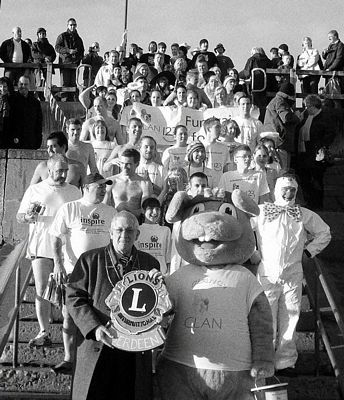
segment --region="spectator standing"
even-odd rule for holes
[[[318,69],[318,71],[323,69],[323,64],[320,57],[318,50],[312,47],[312,41],[310,37],[305,37],[302,42],[302,53],[298,56],[297,61],[297,69],[309,70],[313,71]],[[302,84],[302,92],[308,94],[318,94],[318,84],[320,79],[320,75],[316,76],[312,75],[307,75],[303,76],[299,76]]]
[[[7,148],[8,138],[10,134],[9,124],[10,106],[9,101],[9,97],[13,92],[12,85],[9,79],[3,76],[0,80],[0,148]]]
[[[64,64],[79,64],[82,59],[84,55],[84,47],[83,42],[77,31],[77,24],[75,18],[70,18],[67,22],[67,28],[66,32],[61,33],[57,38],[56,42],[55,47],[56,52],[59,53],[59,63]],[[76,87],[76,71],[73,69],[61,69],[60,73],[61,75],[61,87]],[[72,100],[73,96],[69,96],[66,93],[61,95],[61,100],[66,101],[67,99]]]
[[[234,119],[237,123],[240,129],[240,135],[236,139],[237,142],[248,145],[252,152],[257,144],[259,134],[262,130],[262,123],[257,119],[251,117],[251,106],[252,106],[250,98],[245,95],[238,99],[239,105],[239,116],[236,116]]]
[[[6,147],[9,148],[32,149],[39,149],[42,142],[42,112],[40,103],[29,91],[29,87],[30,81],[28,77],[23,76],[19,78],[18,85],[18,91],[9,97],[9,103],[10,107],[9,118],[10,133],[6,139]]]
[[[93,42],[89,48],[88,53],[82,60],[82,64],[87,64],[91,66],[90,78],[90,85],[93,85],[96,76],[100,68],[102,67],[103,63],[103,58],[98,54],[100,50],[100,46],[98,42]]]
[[[31,259],[36,291],[35,307],[40,328],[38,335],[29,342],[29,346],[46,346],[51,345],[51,340],[49,330],[49,323],[50,303],[42,297],[48,282],[49,274],[58,271],[54,270],[53,257],[53,252],[49,230],[54,217],[61,205],[69,201],[75,200],[81,197],[81,193],[76,187],[65,182],[68,169],[68,163],[65,157],[60,154],[56,154],[48,160],[48,178],[39,183],[29,186],[25,193],[20,205],[17,215],[17,219],[19,223],[25,223],[29,224],[29,235],[27,251],[27,258]]]
[[[294,112],[293,107],[295,103],[295,87],[290,83],[285,83],[281,85],[275,97],[271,100],[267,107],[264,122],[264,131],[274,132],[278,132],[283,143],[279,147],[283,150],[287,151],[288,155],[288,160],[286,166],[287,170],[290,166],[291,156],[295,155],[295,132],[296,126],[299,122],[299,118]]]
[[[20,27],[14,27],[12,31],[13,37],[2,42],[0,49],[0,57],[4,63],[26,63],[30,61],[31,55],[31,49],[29,45],[22,39],[22,31]],[[13,85],[17,84],[19,79],[22,75],[26,75],[29,73],[24,69],[5,69],[4,76],[9,78]]]
[[[217,64],[221,71],[221,81],[223,82],[226,76],[227,76],[227,72],[229,68],[234,68],[234,66],[233,61],[229,57],[224,55],[225,49],[222,43],[219,43],[214,49],[215,55],[216,53]]]
[[[200,52],[195,54],[192,59],[191,62],[192,67],[195,67],[197,58],[201,55],[204,57],[209,69],[217,65],[217,59],[214,53],[209,51],[208,52],[209,43],[207,39],[201,39],[199,43],[200,51]]]

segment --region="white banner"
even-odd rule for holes
[[[182,107],[154,107],[139,103],[135,103],[131,106],[125,107],[122,113],[120,124],[126,126],[132,117],[140,118],[143,123],[143,135],[147,135],[152,136],[156,141],[160,150],[174,144],[174,128],[179,124],[185,125],[188,128],[189,140],[196,140],[199,135],[203,136],[203,132],[202,128],[204,120],[214,116],[221,120],[233,118],[238,114],[238,109],[231,107],[216,108],[203,111]]]

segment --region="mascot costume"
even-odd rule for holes
[[[255,379],[273,376],[273,333],[271,309],[261,286],[254,275],[242,265],[254,253],[255,241],[249,218],[259,214],[259,208],[251,199],[238,189],[233,192],[230,199],[216,197],[216,190],[211,193],[205,191],[205,196],[189,197],[186,192],[177,192],[171,202],[165,218],[171,223],[181,221],[181,228],[176,243],[177,251],[188,263],[165,280],[174,308],[175,315],[168,332],[166,344],[157,365],[158,381],[163,400],[230,400],[243,400],[254,399],[249,390],[254,386]]]

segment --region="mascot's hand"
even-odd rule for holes
[[[250,260],[251,264],[256,265],[260,263],[261,259],[261,255],[259,251],[257,250],[256,249],[250,258]]]
[[[258,379],[270,377],[274,375],[274,365],[272,362],[262,361],[257,361],[253,363],[250,373],[253,378],[257,378]]]

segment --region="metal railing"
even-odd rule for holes
[[[1,321],[0,332],[0,355],[2,354],[13,330],[13,347],[12,364],[14,368],[18,366],[18,346],[19,324],[19,310],[31,278],[32,272],[30,261],[25,258],[27,244],[28,238],[18,244],[7,258],[2,268],[7,268],[7,277],[1,283],[0,304],[0,308],[3,320]]]

